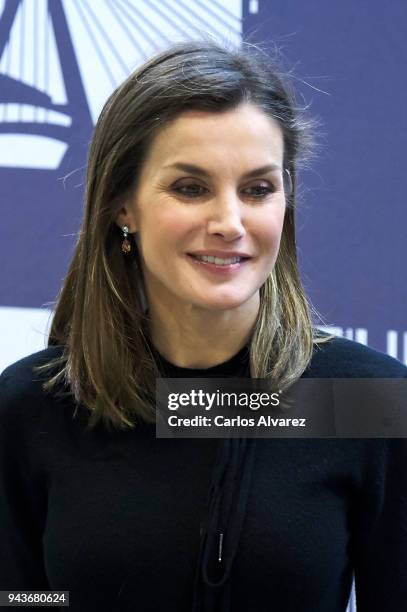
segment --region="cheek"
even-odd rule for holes
[[[190,215],[181,214],[167,211],[160,214],[155,214],[146,219],[141,231],[144,241],[144,251],[148,250],[152,254],[163,253],[170,250],[179,250],[180,246],[185,242],[185,237],[196,229],[197,225],[196,216],[193,220]]]
[[[275,211],[271,214],[262,216],[256,225],[256,234],[259,241],[265,250],[269,250],[273,252],[279,247],[284,223],[284,219],[285,209],[280,209],[282,210]]]

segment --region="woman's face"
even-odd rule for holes
[[[120,226],[127,224],[131,232],[135,231],[143,269],[148,302],[170,308],[174,312],[185,312],[185,306],[213,310],[232,309],[258,303],[258,292],[275,264],[279,248],[285,212],[285,198],[283,186],[283,134],[278,124],[252,105],[246,104],[221,114],[188,110],[165,127],[156,135],[142,169],[137,189],[117,220]],[[196,256],[208,254],[223,259],[206,262],[198,260]],[[232,257],[245,257],[234,263],[223,262]]]

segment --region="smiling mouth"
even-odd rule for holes
[[[216,258],[215,257],[195,256],[193,254],[187,253],[188,258],[190,258],[193,266],[200,270],[204,270],[212,274],[217,274],[222,277],[239,271],[246,267],[251,257],[241,257],[243,258],[235,257],[226,259]],[[205,259],[211,259],[209,261]]]
[[[196,255],[188,253],[189,256],[198,261],[206,263],[213,264],[221,266],[234,265],[232,264],[240,263],[251,258],[249,257],[235,257],[223,258],[212,256],[200,255]]]

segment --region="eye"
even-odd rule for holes
[[[247,189],[252,190],[252,189],[256,190],[261,190],[260,193],[257,191],[257,195],[254,195],[255,199],[259,199],[267,196],[275,191],[274,188],[272,188],[266,185],[256,185]]]
[[[181,194],[182,195],[193,197],[198,197],[203,194],[201,193],[197,193],[197,191],[193,188],[204,189],[202,186],[195,184],[188,184],[190,185],[186,185],[179,187],[173,188],[174,191]]]
[[[196,198],[202,196],[203,192],[198,190],[206,191],[205,188],[197,184],[190,184],[177,187],[173,187],[172,190],[184,196],[189,197]],[[267,185],[262,184],[258,184],[243,190],[246,191],[252,191],[252,193],[248,195],[254,199],[261,199],[266,197],[271,194],[275,191],[274,187]]]

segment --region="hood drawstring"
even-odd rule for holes
[[[255,456],[256,438],[227,438],[219,440],[218,453],[207,500],[207,512],[201,540],[193,594],[193,612],[226,612],[230,610],[231,600],[231,570],[236,555],[245,514]]]
[[[219,439],[216,459],[206,502],[206,510],[201,532],[200,546],[195,576],[192,603],[192,612],[231,612],[231,580],[232,568],[238,547],[246,509],[254,463],[257,437],[239,438],[232,437]],[[153,344],[149,342],[150,348],[165,377],[250,377],[249,347],[245,346],[228,361],[205,370],[195,369],[185,369],[170,363],[156,350]]]

